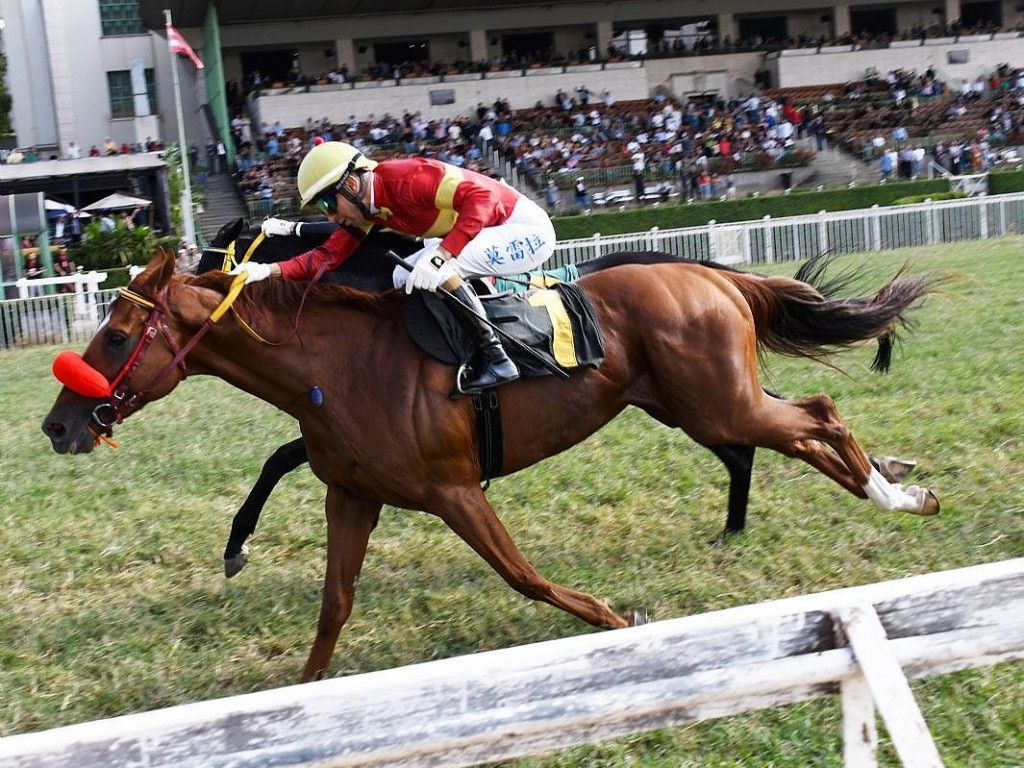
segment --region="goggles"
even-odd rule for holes
[[[335,195],[337,194],[337,187],[332,186],[315,198],[313,202],[314,207],[326,214],[333,214],[337,212],[337,207]]]

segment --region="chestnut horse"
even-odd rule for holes
[[[189,373],[214,375],[294,416],[300,424],[312,470],[326,484],[327,562],[318,629],[300,679],[316,679],[327,671],[341,630],[350,613],[369,538],[384,504],[435,514],[472,548],[514,589],[599,627],[618,628],[634,623],[603,600],[545,579],[520,553],[481,489],[471,400],[449,398],[454,369],[423,354],[410,339],[400,318],[404,292],[373,295],[338,286],[271,280],[247,286],[220,271],[201,276],[174,275],[174,255],[161,252],[117,299],[83,355],[61,366],[63,387],[42,426],[57,453],[88,453],[101,433],[152,401],[167,396]],[[898,274],[871,297],[838,300],[801,281],[677,263],[618,267],[587,275],[577,283],[589,299],[604,335],[605,357],[600,367],[577,370],[567,379],[548,377],[521,379],[499,389],[505,421],[503,475],[512,473],[578,444],[631,404],[704,445],[732,444],[765,447],[804,461],[859,498],[869,499],[879,510],[937,514],[939,501],[928,489],[890,484],[871,464],[827,394],[792,400],[768,396],[758,382],[758,354],[767,351],[812,358],[868,340],[890,340],[908,310],[932,289],[929,277]],[[546,404],[545,419],[534,418],[538,404]],[[882,343],[878,354],[888,356],[892,346]]]
[[[300,437],[278,447],[265,462],[255,483],[233,518],[223,555],[225,576],[230,579],[243,569],[248,559],[248,539],[255,531],[265,504],[279,481],[307,461],[305,441]],[[287,236],[260,238],[259,227],[246,228],[243,219],[236,219],[221,228],[204,251],[195,271],[197,275],[232,264],[224,259],[229,247],[233,260],[241,260],[244,255],[255,262],[274,263],[295,256],[322,242],[326,234],[318,238]],[[371,292],[384,292],[393,288],[394,263],[383,256],[390,250],[405,258],[422,247],[421,241],[396,232],[376,228],[363,238],[356,253],[338,269],[327,273],[322,280]],[[743,531],[745,527],[755,449],[751,446],[735,445],[707,446],[724,464],[730,476],[725,527],[711,542],[716,543],[731,535]],[[665,253],[653,252],[623,252],[608,254],[573,265],[578,276],[625,264],[693,261]],[[891,482],[899,482],[908,474],[912,465],[890,459],[871,460]],[[523,285],[513,289],[523,289],[531,276],[523,275]]]

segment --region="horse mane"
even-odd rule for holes
[[[311,284],[307,282],[281,279],[270,279],[248,285],[239,295],[235,306],[255,314],[285,308],[298,308],[304,299],[307,306],[311,304],[338,304],[369,313],[377,312],[386,307],[398,304],[406,299],[403,291],[394,290],[383,293],[370,293],[339,284],[319,282]],[[219,271],[212,271],[197,275],[181,275],[182,282],[227,295],[235,276]]]

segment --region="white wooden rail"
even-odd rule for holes
[[[904,765],[913,768],[943,765],[906,680],[1024,658],[1024,558],[741,607],[622,630],[593,634],[132,715],[0,739],[0,765],[4,768],[160,768],[252,768],[270,766],[461,766],[543,752],[681,723],[788,704],[840,692],[843,706],[845,764],[851,768],[875,765],[876,707]]]

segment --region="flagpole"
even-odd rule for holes
[[[179,153],[183,177],[183,184],[181,205],[184,230],[184,236],[190,245],[196,245],[193,217],[192,195],[188,154],[188,147],[185,134],[183,112],[181,100],[178,65],[178,56],[170,50],[170,42],[168,42],[171,61],[173,82],[179,138]],[[170,9],[164,9],[165,27],[169,30],[172,24]]]

